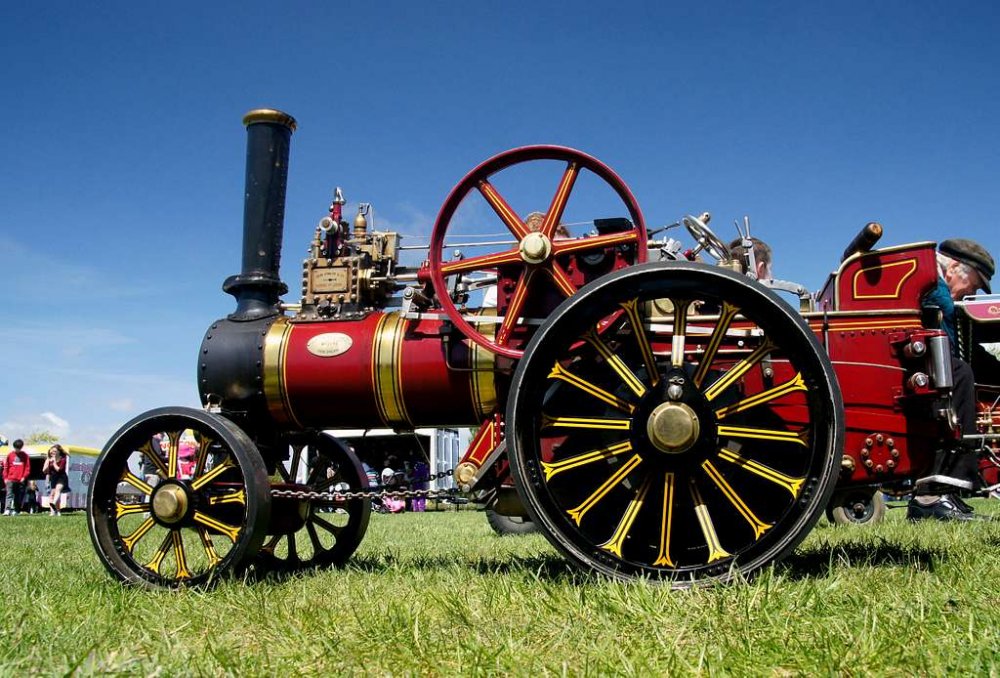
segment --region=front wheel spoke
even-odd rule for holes
[[[637,516],[645,501],[646,496],[652,483],[653,475],[648,475],[634,497],[630,502],[610,539],[606,542],[597,546],[621,558],[623,557],[622,550],[625,540],[630,532]]]
[[[750,525],[754,532],[756,540],[759,540],[764,533],[774,525],[767,523],[757,517],[744,501],[709,460],[702,462],[702,468],[712,481],[723,493],[730,502]]]
[[[206,435],[201,434],[198,454],[194,471],[193,476],[197,477],[203,473],[207,462],[210,449],[214,441]]]
[[[121,538],[122,544],[127,552],[132,553],[136,544],[151,530],[155,523],[153,517],[147,517],[130,535]]]
[[[740,309],[734,305],[724,301],[721,313],[717,324],[704,351],[701,356],[699,365],[692,379],[696,387],[700,387],[705,378],[731,323]]]
[[[236,542],[241,531],[241,527],[227,524],[220,521],[200,511],[195,510],[193,520],[197,523],[203,526],[217,531],[229,538],[232,543]]]
[[[146,569],[150,570],[158,575],[161,574],[160,568],[165,557],[169,552],[173,542],[173,531],[167,534],[150,561],[145,564]]]
[[[510,336],[518,322],[527,298],[529,286],[535,272],[533,268],[525,268],[521,273],[515,286],[515,290],[505,311],[504,318],[496,334],[496,344],[505,345],[509,340]]]
[[[640,465],[642,461],[640,456],[636,454],[625,463],[586,499],[577,506],[566,511],[570,518],[579,526],[587,512],[603,499],[612,489],[623,481],[631,471]]]
[[[118,482],[125,482],[146,495],[150,495],[153,491],[153,487],[126,469],[123,473]]]
[[[294,482],[297,478],[303,450],[303,446],[299,445],[295,445],[293,448],[292,459],[291,457],[290,467],[288,472],[289,480]]]
[[[646,335],[644,324],[639,314],[638,308],[639,300],[635,298],[620,304],[625,311],[630,324],[649,376],[651,385],[656,386],[659,382],[660,378],[658,369],[651,345]]]
[[[262,553],[271,555],[273,556],[276,548],[278,544],[283,537],[283,535],[279,534],[275,535],[262,546],[260,550]]]
[[[306,529],[315,554],[320,554],[326,550],[322,545],[314,523],[311,521],[306,523]]]
[[[119,519],[124,516],[142,513],[148,513],[150,510],[150,505],[148,502],[138,503],[131,503],[127,504],[116,500],[115,507],[115,520]]]
[[[558,462],[542,462],[541,466],[547,482],[556,474],[603,460],[609,459],[632,450],[632,441],[625,441],[610,446],[593,450],[577,455],[568,458]]]
[[[223,462],[203,475],[194,479],[191,484],[192,490],[198,490],[214,480],[229,469],[237,467],[229,456]]]
[[[574,428],[593,429],[616,430],[631,430],[632,419],[610,418],[560,417],[553,417],[543,414],[541,420],[541,428]]]
[[[297,543],[295,534],[294,532],[287,535],[288,542],[287,551],[288,551],[287,558],[290,561],[296,563],[301,562],[301,557],[299,556]]]
[[[619,356],[612,352],[598,334],[596,328],[592,328],[584,334],[582,338],[593,347],[630,390],[639,397],[645,396],[646,388],[634,373],[622,360]]]
[[[320,515],[313,514],[311,522],[313,524],[318,525],[328,532],[336,537],[340,535],[342,528],[334,525],[319,516]]]
[[[440,268],[442,275],[446,276],[490,269],[500,266],[518,263],[523,263],[519,249],[515,249],[446,262],[442,263]]]
[[[181,531],[179,530],[173,530],[171,534],[176,565],[175,577],[178,579],[187,579],[192,577],[192,573],[188,568],[186,561],[186,556]]]
[[[576,162],[570,161],[560,181],[549,208],[544,218],[541,228],[542,234],[551,239],[555,235],[556,228],[562,219],[565,208],[579,172],[579,167]]]
[[[209,505],[217,505],[233,503],[244,505],[246,504],[246,492],[244,488],[223,494],[217,495],[211,495],[208,500]]]
[[[153,449],[152,441],[150,440],[137,449],[137,450],[152,463],[158,471],[160,476],[164,478],[168,476],[168,470],[162,459],[157,451]]]
[[[787,475],[756,461],[746,458],[727,448],[722,448],[719,452],[719,458],[736,465],[751,473],[774,483],[784,488],[791,493],[792,497],[797,499],[805,481],[804,477],[797,478]]]
[[[809,430],[805,429],[798,431],[784,431],[751,427],[725,426],[719,425],[716,432],[720,438],[744,438],[796,443],[804,447],[808,447]]]
[[[214,568],[220,563],[222,559],[218,554],[214,546],[214,544],[208,531],[204,527],[199,527],[197,530],[203,547],[209,562],[209,567]]]
[[[179,446],[181,431],[167,433],[168,441],[168,453],[167,478],[176,478],[178,473],[179,457]]]
[[[716,419],[721,420],[731,415],[748,409],[755,406],[773,401],[794,392],[808,390],[800,371],[790,380],[753,396],[748,397],[738,402],[715,411]]]
[[[673,502],[675,487],[675,473],[669,472],[664,474],[664,489],[661,516],[661,522],[659,546],[657,558],[653,563],[654,566],[668,567],[673,568],[677,564],[670,558],[670,549],[673,512]]]
[[[693,478],[689,482],[689,489],[694,507],[695,513],[709,552],[706,563],[710,563],[730,557],[730,553],[723,548],[720,542],[707,506],[704,502]]]
[[[777,346],[768,338],[763,344],[756,349],[748,356],[736,364],[705,391],[704,396],[708,401],[712,401],[745,374],[751,368],[765,358]]]
[[[528,228],[490,182],[484,179],[478,182],[477,189],[483,197],[511,232],[514,235],[519,239],[523,238],[529,232]]]
[[[548,375],[549,379],[559,379],[610,405],[615,408],[631,415],[635,410],[635,406],[588,381],[566,370],[559,362],[555,362],[553,369]]]

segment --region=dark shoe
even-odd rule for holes
[[[947,496],[955,505],[959,510],[966,514],[973,514],[975,510],[962,499],[962,498],[955,494],[951,494]]]
[[[921,504],[914,499],[909,500],[907,511],[907,519],[911,521],[930,519],[945,521],[961,521],[968,522],[977,521],[976,517],[971,514],[963,512],[953,501],[950,495],[945,495],[936,501],[928,505]]]

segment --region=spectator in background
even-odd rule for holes
[[[754,266],[754,271],[757,280],[768,280],[773,279],[772,262],[772,250],[765,242],[755,237],[751,237]],[[747,273],[749,261],[749,250],[743,246],[742,238],[737,238],[728,245],[734,259],[739,262],[742,273]]]
[[[429,486],[429,467],[427,463],[423,461],[418,461],[414,464],[413,471],[413,480],[412,487],[416,490],[427,490]],[[426,497],[417,497],[412,499],[412,510],[415,512],[424,512],[426,509]]]
[[[7,454],[4,466],[3,476],[6,492],[6,516],[19,515],[24,487],[30,473],[30,461],[27,453],[23,451],[24,441],[18,438],[13,444],[13,450]]]
[[[57,444],[49,448],[47,458],[42,469],[48,481],[49,491],[49,515],[61,515],[61,497],[64,492],[69,492],[68,470],[69,466],[69,456],[61,445]]]
[[[36,482],[33,479],[27,482],[21,508],[22,512],[33,514],[37,513],[39,509],[38,498],[38,490]]]

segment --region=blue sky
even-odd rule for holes
[[[299,261],[336,185],[343,186],[351,210],[357,201],[373,202],[380,227],[425,236],[450,188],[475,164],[506,148],[536,143],[571,145],[604,160],[630,185],[651,227],[708,209],[725,240],[733,236],[732,220],[749,214],[755,231],[776,249],[776,276],[819,288],[853,234],[868,220],[884,223],[886,244],[971,236],[999,254],[1000,96],[998,86],[1000,8],[989,2],[689,3],[441,3],[437,2],[239,3],[5,3],[0,12],[0,58],[6,131],[0,168],[0,375],[0,432],[12,438],[45,428],[72,443],[99,446],[121,423],[147,409],[163,405],[196,405],[195,356],[205,328],[234,308],[220,283],[239,269],[245,134],[239,119],[250,108],[274,106],[295,115],[300,125],[292,142],[282,275],[295,292]]]

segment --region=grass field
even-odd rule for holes
[[[267,675],[289,672],[308,674],[533,675],[822,674],[1000,674],[1000,523],[908,525],[901,510],[890,510],[886,522],[876,526],[839,528],[822,521],[790,559],[751,582],[690,591],[673,591],[642,582],[625,584],[583,575],[571,570],[540,535],[497,538],[480,512],[375,515],[363,546],[347,568],[264,581],[226,581],[212,589],[153,592],[121,587],[106,573],[92,550],[83,516],[0,518],[0,587],[3,621],[0,631],[0,674]],[[1000,512],[1000,502],[972,502],[983,512]]]

